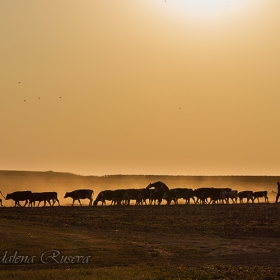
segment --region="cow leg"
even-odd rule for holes
[[[89,206],[92,205],[92,198],[90,198],[90,201]]]
[[[26,200],[24,206],[22,207],[25,207],[28,202],[28,200]]]
[[[80,201],[80,199],[78,199],[78,200],[80,204],[81,207],[82,205]]]

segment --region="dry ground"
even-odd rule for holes
[[[0,277],[7,277],[13,279],[25,275],[34,279],[42,279],[42,272],[46,279],[62,279],[66,277],[76,279],[150,279],[240,279],[240,277],[250,279],[280,279],[280,204],[256,204],[204,205],[139,206],[55,207],[25,208],[0,207],[0,257],[7,250],[10,256],[16,251],[22,255],[37,255],[35,264],[17,265],[0,264]],[[40,256],[43,252],[52,249],[59,250],[62,255],[91,255],[90,263],[81,265],[61,264],[54,263],[47,265],[40,262]]]

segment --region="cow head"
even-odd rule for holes
[[[67,191],[64,197],[64,198],[71,197],[69,195],[69,191],[68,193]]]
[[[7,200],[12,199],[11,194],[7,194],[6,199]]]

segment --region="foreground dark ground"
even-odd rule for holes
[[[8,255],[13,255],[16,250],[19,255],[36,256],[34,264],[0,264],[0,278],[5,279],[14,279],[25,276],[34,279],[138,279],[238,279],[242,278],[253,279],[280,279],[280,204],[271,204],[257,204],[219,205],[191,205],[151,206],[59,207],[19,208],[8,207],[0,208],[0,257],[8,250]],[[40,256],[43,252],[54,249],[60,251],[61,255],[72,256],[82,255],[91,256],[89,264],[60,264],[56,263],[44,264],[40,261]]]

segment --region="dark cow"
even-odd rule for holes
[[[237,190],[233,190],[229,192],[228,195],[228,202],[229,204],[229,199],[233,200],[232,201],[232,203],[237,203],[238,193],[238,191]]]
[[[265,197],[263,198],[265,198],[265,202],[269,202],[268,199],[267,195],[267,191],[256,191],[258,192],[253,192],[252,199],[253,203],[256,198],[258,199],[258,204],[259,202],[259,198]]]
[[[169,190],[169,188],[163,182],[159,181],[148,185],[146,188],[147,189],[154,189],[154,190],[150,195],[150,204],[152,204],[153,200],[155,205],[156,201],[157,200],[158,200],[158,204],[159,206],[162,201],[164,193],[168,192]]]
[[[277,203],[280,196],[280,182],[277,182],[278,190],[278,192],[276,196],[276,200],[275,203]]]
[[[207,188],[199,188],[193,191],[193,197],[194,195],[197,199],[195,202],[196,204],[200,202],[201,203],[206,203],[208,202],[208,198],[210,198],[210,200],[209,205],[211,202],[213,203],[217,202],[220,198],[220,194],[224,191],[231,191],[231,189],[229,188],[216,188],[211,187]]]
[[[33,206],[32,205],[32,192],[30,191],[17,191],[10,194],[7,194],[6,199],[6,200],[10,200],[11,199],[15,201],[15,207],[17,206],[21,206],[19,202],[21,201],[25,201],[24,208],[29,201],[29,205]]]
[[[32,193],[32,204],[33,202],[35,207],[35,202],[38,201],[38,207],[43,200],[44,202],[44,206],[46,206],[46,202],[48,202],[51,207],[52,206],[57,202],[59,206],[60,205],[59,201],[57,197],[57,192],[42,192],[38,193]],[[51,200],[54,203],[51,205]]]
[[[213,204],[217,202],[221,202],[224,203],[224,194],[228,193],[232,190],[229,188],[213,188],[209,194],[210,196],[211,201],[210,199],[209,205],[212,201]]]
[[[105,204],[106,206],[106,200],[111,201],[111,206],[113,203],[114,195],[114,191],[112,190],[103,190],[105,191],[101,191],[98,195],[94,202],[94,205],[98,205],[98,202],[101,201],[103,206]]]
[[[238,192],[237,190],[233,190],[229,191],[222,191],[220,194],[219,200],[221,200],[223,204],[224,203],[224,199],[228,205],[229,203],[229,199],[233,200],[232,201],[232,203],[237,203],[237,200],[238,196],[237,197]]]
[[[141,191],[143,196],[142,201],[144,203],[147,205],[147,204],[146,200],[149,199],[149,203],[151,203],[150,196],[151,198],[151,195],[154,191],[154,189],[150,189],[142,188],[138,190]]]
[[[141,204],[142,206],[144,199],[144,190],[142,189],[130,189],[126,190],[128,191],[129,198],[128,201],[128,205],[130,205],[130,201],[133,200],[135,200],[135,205],[139,205]]]
[[[186,188],[185,191],[185,193],[183,198],[184,200],[185,198],[186,204],[190,204],[190,200],[192,199],[195,204],[194,192],[193,189]]]
[[[119,189],[114,191],[113,200],[113,205],[122,205],[120,204],[128,205],[129,203],[129,193],[127,189]]]
[[[178,200],[181,199],[185,199],[186,201],[186,203],[190,203],[190,199],[192,196],[193,189],[183,188],[173,188],[175,189],[170,189],[170,190],[164,193],[163,198],[164,199],[166,200],[168,205],[173,201],[174,201],[174,204],[178,204]]]
[[[88,199],[90,200],[89,205],[92,205],[92,201],[93,201],[92,197],[94,193],[94,191],[89,189],[78,189],[80,190],[75,190],[71,192],[66,192],[64,198],[71,197],[73,200],[72,206],[73,206],[75,201],[78,200],[81,206],[80,198],[81,199]]]
[[[162,195],[162,199],[165,199],[167,201],[167,205],[170,205],[173,200],[175,205],[176,204],[178,203],[177,194],[177,189],[169,189],[168,191],[164,192],[163,197]]]
[[[213,192],[214,188],[198,188],[193,191],[193,196],[197,198],[195,202],[195,204],[202,203],[207,203],[208,201],[207,199],[211,197],[209,196],[213,195]]]
[[[189,192],[189,189],[183,188],[175,188],[174,191],[175,189],[174,193],[175,195],[173,201],[174,199],[175,204],[178,204],[178,200],[181,199],[187,199],[185,198],[186,196],[186,192]]]
[[[237,196],[239,197],[240,203],[242,203],[244,198],[248,199],[247,200],[247,204],[251,199],[253,203],[253,191],[240,191],[242,192],[238,192]]]

